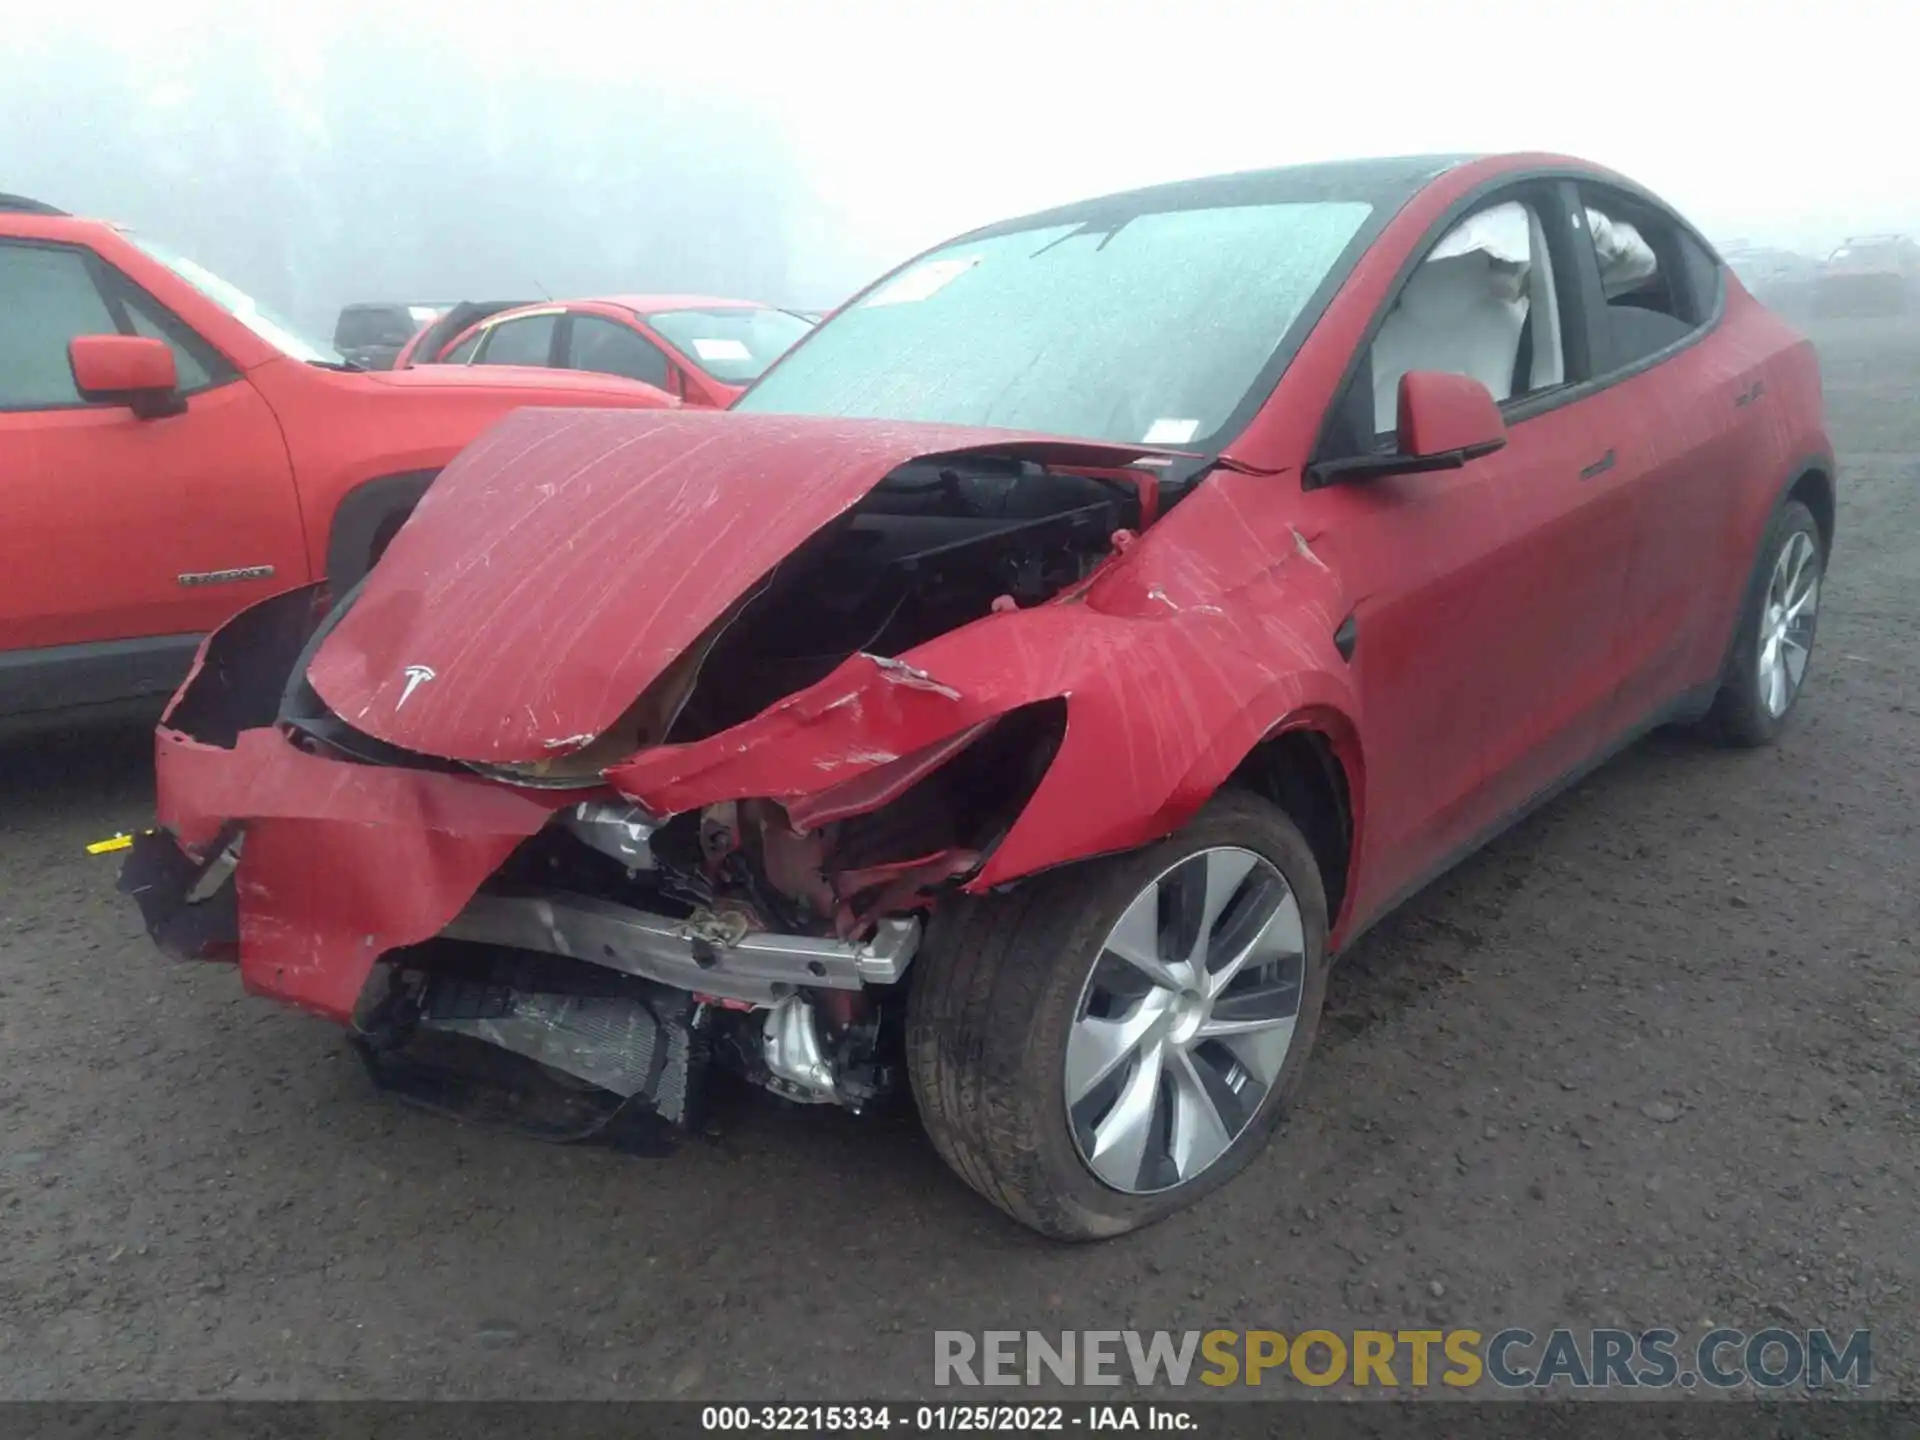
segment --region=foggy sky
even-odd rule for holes
[[[0,27],[0,187],[139,226],[321,330],[346,299],[515,298],[642,289],[696,289],[792,304],[830,304],[913,251],[978,222],[1165,178],[1353,155],[1525,149],[1571,152],[1618,168],[1666,197],[1715,237],[1790,243],[1822,254],[1849,232],[1920,228],[1920,160],[1908,135],[1903,10],[1867,2],[1823,6],[1820,23],[1780,6],[1655,3],[1289,3],[1069,4],[1056,0],[863,3],[431,3],[427,0],[168,0],[16,9]]]

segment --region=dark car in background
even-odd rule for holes
[[[464,301],[452,305],[414,334],[398,353],[392,368],[404,370],[444,352],[452,342],[480,321],[504,311],[521,308],[539,302],[518,300]]]
[[[1817,313],[1832,316],[1848,315],[1905,314],[1912,308],[1920,281],[1920,243],[1903,234],[1851,237],[1830,255],[1820,276],[1815,296]]]
[[[1820,262],[1812,257],[1784,247],[1753,245],[1735,242],[1723,248],[1724,259],[1749,292],[1763,304],[1783,315],[1799,316],[1810,312],[1822,268]]]
[[[440,302],[358,302],[344,306],[337,319],[333,338],[335,348],[351,362],[363,369],[392,369],[399,354],[417,333],[451,308],[451,304]]]

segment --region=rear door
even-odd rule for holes
[[[1624,577],[1617,650],[1609,666],[1619,677],[1619,691],[1605,727],[1613,738],[1662,718],[1685,692],[1713,681],[1752,555],[1739,523],[1741,497],[1768,468],[1767,415],[1774,404],[1763,383],[1764,341],[1749,345],[1735,328],[1720,325],[1725,300],[1719,265],[1705,245],[1670,214],[1639,197],[1582,182],[1573,214],[1582,222],[1582,280],[1596,338],[1596,392],[1588,403],[1616,456],[1616,471],[1635,513],[1631,542],[1612,559]]]
[[[252,599],[307,579],[303,531],[284,440],[269,406],[221,355],[120,273],[80,246],[0,239],[0,575],[0,713],[59,708],[166,689],[176,683],[198,638]],[[68,341],[89,334],[140,334],[162,339],[172,348],[186,411],[143,421],[125,406],[84,402],[75,387],[67,352]]]

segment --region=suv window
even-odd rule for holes
[[[1644,204],[1592,185],[1580,186],[1585,231],[1598,264],[1607,314],[1596,340],[1601,371],[1625,368],[1677,343],[1711,319],[1719,302],[1719,266],[1711,255],[1673,219]]]
[[[477,363],[503,365],[547,366],[550,362],[552,340],[558,316],[552,312],[503,322],[493,326]]]
[[[24,410],[73,406],[83,403],[74,382],[67,350],[68,342],[76,336],[120,333],[92,276],[86,255],[78,250],[0,242],[0,410]]]
[[[119,283],[116,275],[110,283],[112,299],[124,315],[133,334],[164,341],[172,351],[175,359],[178,391],[184,395],[196,393],[232,377],[229,367],[181,322],[129,283]]]
[[[632,329],[600,316],[576,313],[573,317],[567,369],[617,375],[665,388],[668,382],[668,360],[660,349]]]
[[[66,343],[80,334],[135,335],[162,340],[174,354],[178,393],[188,396],[235,378],[237,372],[197,334],[128,278],[91,254],[73,247],[0,242],[0,409],[39,409],[83,404],[72,378]]]

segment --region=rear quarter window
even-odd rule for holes
[[[1723,282],[1721,262],[1702,244],[1689,233],[1683,230],[1678,232],[1678,243],[1685,272],[1693,323],[1706,324],[1717,312],[1721,303]]]

